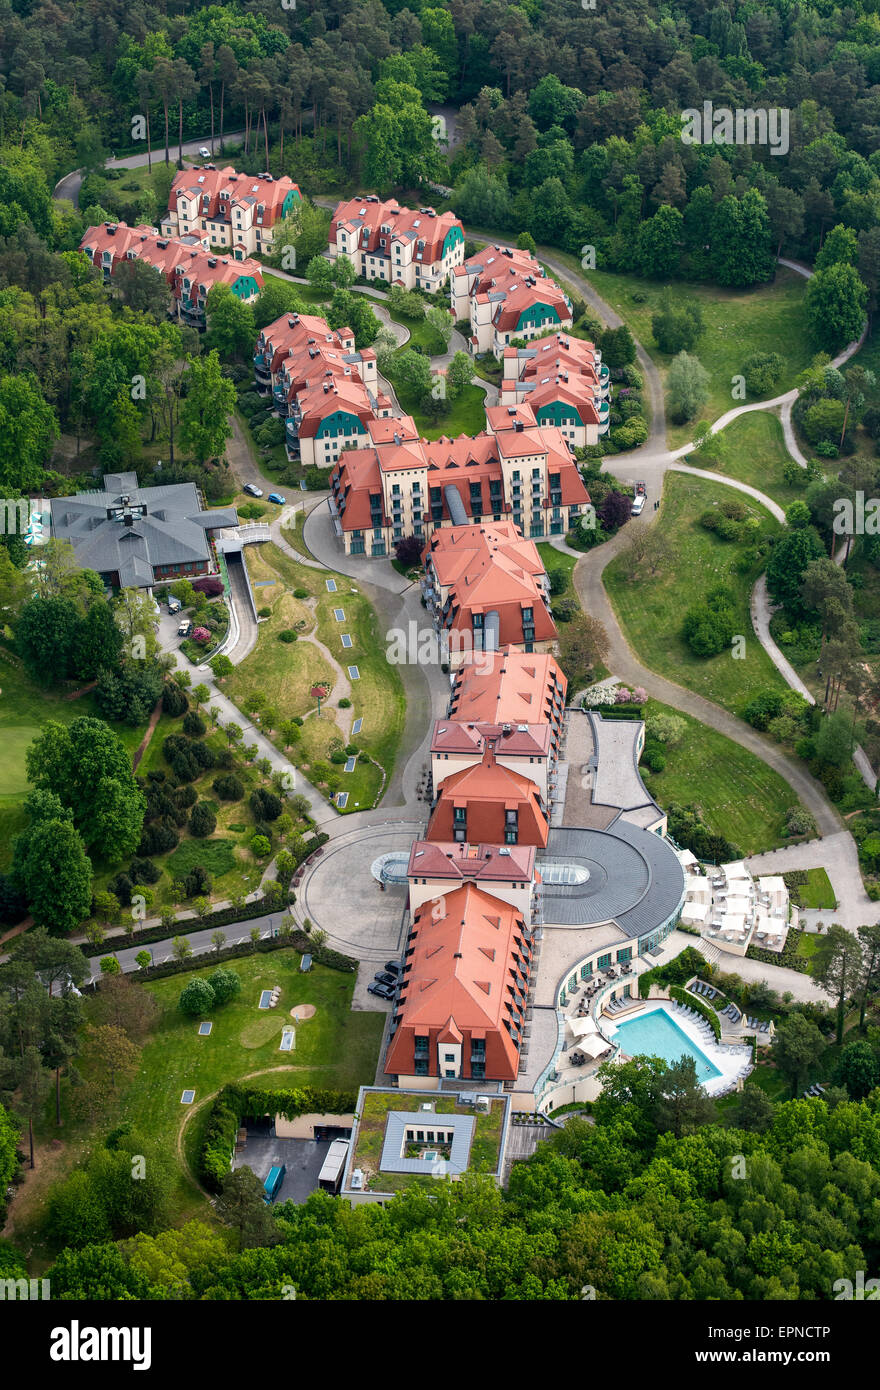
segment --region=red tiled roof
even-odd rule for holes
[[[467,813],[466,826],[468,839],[476,843],[505,844],[505,813],[516,810],[518,818],[518,843],[545,847],[548,839],[549,821],[541,807],[539,790],[531,779],[498,763],[493,749],[488,745],[481,761],[444,779],[429,824],[426,838],[433,841],[454,839],[454,807],[465,807]]]
[[[282,214],[283,204],[289,192],[294,190],[301,196],[298,185],[286,175],[277,178],[239,173],[231,165],[220,169],[185,169],[176,174],[171,186],[168,205],[170,211],[178,211],[178,199],[180,195],[199,198],[198,217],[216,221],[231,221],[230,210],[237,206],[263,205],[264,211],[261,227],[272,227]],[[209,198],[209,207],[204,210],[201,201],[206,194]],[[221,191],[229,195],[221,203]]]
[[[485,881],[532,882],[536,852],[535,847],[521,844],[501,848],[493,845],[418,840],[413,842],[407,871],[410,878],[447,878],[457,882],[474,880]]]
[[[402,207],[393,200],[382,202],[363,197],[350,199],[339,204],[333,213],[329,234],[331,245],[336,243],[337,230],[340,226],[358,233],[358,250],[388,256],[387,250],[380,247],[380,239],[384,234],[388,242],[403,241],[409,244],[418,240],[424,242],[421,264],[426,265],[441,259],[444,241],[452,228],[457,227],[464,233],[462,222],[450,212],[437,215],[433,209],[417,210]],[[393,229],[386,235],[381,232],[382,225],[388,225]],[[366,245],[363,241],[364,228],[370,234]]]
[[[544,757],[549,756],[552,740],[552,732],[549,724],[542,722],[529,724],[495,723],[487,721],[465,722],[448,719],[434,720],[430,749],[431,753],[474,754],[481,758],[488,739],[496,740],[496,755]]]
[[[443,896],[443,915],[437,916],[435,905],[427,902],[416,913],[409,943],[414,948],[403,979],[399,1023],[386,1055],[385,1070],[393,1075],[415,1074],[415,1038],[428,1039],[428,1074],[438,1075],[437,1043],[462,1042],[462,1077],[471,1078],[469,1039],[485,1042],[485,1078],[510,1080],[517,1076],[519,1049],[506,1024],[524,1025],[530,954],[521,915],[512,907],[469,883]]]
[[[555,658],[549,654],[521,653],[508,649],[494,653],[480,653],[478,660],[466,661],[457,671],[453,689],[451,717],[460,722],[483,720],[498,723],[532,723],[550,720],[556,705],[564,703],[568,683]],[[556,694],[557,681],[561,689],[561,695]]]

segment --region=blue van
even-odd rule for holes
[[[271,1168],[264,1184],[264,1200],[267,1204],[271,1204],[275,1199],[282,1185],[286,1172],[286,1165],[282,1164]]]

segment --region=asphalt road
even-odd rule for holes
[[[74,170],[59,181],[52,194],[55,199],[71,201],[74,206],[78,206],[79,194],[83,179],[83,170]],[[148,154],[146,148],[142,153],[117,159],[113,158],[107,161],[105,167],[109,169],[120,168],[136,168],[148,164]],[[200,146],[211,147],[210,135],[190,141],[184,141],[182,149],[185,156],[197,156]],[[236,143],[244,138],[244,131],[224,132],[224,143],[231,142]],[[164,143],[159,150],[153,148],[151,155],[154,163],[164,163]],[[178,146],[175,141],[169,147],[170,158],[176,162]],[[220,148],[215,139],[215,152]]]
[[[270,914],[219,928],[215,926],[204,929],[188,930],[189,922],[178,922],[175,934],[186,937],[192,949],[193,956],[208,955],[216,950],[210,938],[219,930],[223,932],[227,945],[249,942],[252,928],[259,928],[262,940],[275,935],[287,911],[282,908]],[[100,954],[91,958],[91,969],[90,982],[101,977],[100,958],[113,954],[119,962],[124,973],[136,972],[140,968],[134,958],[142,950],[149,950],[154,965],[174,959],[173,937],[145,946],[134,945],[117,949],[117,944],[126,938],[117,935],[107,941]]]

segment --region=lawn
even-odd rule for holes
[[[808,909],[832,910],[836,908],[837,902],[828,874],[823,867],[806,869],[807,883],[789,884],[787,875],[786,880],[790,889],[792,901],[798,905]],[[801,954],[812,954],[811,949]]]
[[[697,805],[703,819],[711,831],[724,835],[746,855],[761,853],[787,843],[783,834],[787,810],[798,803],[795,793],[785,780],[750,751],[681,711],[650,700],[646,715],[662,713],[684,720],[688,730],[679,744],[665,748],[666,765],[662,773],[649,773],[643,765],[642,775],[652,794],[664,809],[672,803]]]
[[[199,1138],[199,1114],[179,1102],[184,1088],[194,1088],[196,1111],[222,1086],[256,1076],[266,1089],[311,1085],[347,1090],[373,1082],[385,1020],[384,1012],[351,1011],[355,976],[315,964],[307,975],[299,971],[301,955],[292,948],[235,959],[228,966],[242,978],[242,991],[238,999],[213,1011],[211,1035],[198,1036],[198,1019],[185,1016],[176,1007],[181,991],[194,976],[208,974],[216,966],[208,965],[147,984],[162,1009],[142,1049],[139,1071],[121,1101],[115,1123],[128,1120],[181,1158],[180,1139],[182,1123],[192,1114],[185,1132],[185,1157],[192,1164]],[[172,1199],[175,1223],[195,1216],[210,1217],[209,1207],[182,1169]],[[291,1023],[290,1010],[300,1004],[313,1004],[317,1010],[313,1018],[296,1024],[295,1047],[290,1053],[278,1050],[282,1026]],[[280,1001],[274,1010],[263,1012],[256,1007],[262,990],[281,985]],[[91,1141],[93,1133],[66,1117],[65,1141]],[[46,1138],[55,1136],[54,1126],[50,1120],[40,1129]]]
[[[744,415],[731,422],[719,435],[713,437],[710,447],[712,451],[705,459],[699,452],[693,452],[684,460],[687,464],[727,475],[752,486],[769,496],[785,510],[794,500],[803,499],[808,477],[803,471],[803,487],[787,485],[782,468],[789,459],[779,418],[773,412],[761,411]],[[719,455],[713,457],[715,449]]]
[[[11,837],[26,826],[21,803],[27,792],[26,752],[45,722],[52,720],[67,725],[80,716],[96,716],[97,712],[91,694],[72,701],[56,691],[45,691],[30,680],[23,668],[4,652],[0,666],[0,818],[0,824],[5,832],[0,843],[0,871],[9,865],[12,853]],[[112,729],[132,755],[143,738],[145,727],[113,724]]]
[[[411,1110],[414,1115],[419,1115],[418,1105],[412,1096],[401,1096],[398,1091],[368,1093],[363,1100],[363,1111],[359,1118],[356,1147],[351,1166],[363,1168],[365,1176],[365,1190],[395,1192],[414,1187],[424,1187],[434,1181],[431,1175],[386,1173],[379,1171],[388,1111]],[[492,1172],[497,1171],[504,1103],[502,1099],[492,1098],[489,1114],[477,1113],[469,1160],[469,1170]],[[435,1114],[474,1114],[473,1107],[458,1105],[453,1097],[432,1092],[430,1097]],[[430,1116],[420,1116],[429,1124]]]
[[[572,581],[572,575],[578,557],[566,554],[547,542],[542,542],[536,545],[548,576],[552,579],[554,575],[562,575],[566,583],[554,598],[567,598],[576,597]]]
[[[754,635],[750,617],[750,593],[759,572],[760,561],[743,573],[736,568],[743,547],[722,540],[698,524],[698,517],[728,492],[713,481],[671,472],[665,478],[662,505],[657,522],[669,539],[672,547],[658,574],[629,577],[626,549],[611,561],[602,578],[630,645],[648,667],[739,714],[756,690],[788,690],[784,681]],[[731,592],[736,616],[736,633],[745,639],[744,653],[738,660],[731,649],[709,658],[696,657],[681,635],[685,612],[712,589],[722,584]],[[768,532],[780,529],[762,506],[741,494],[728,494],[737,501],[742,501]]]
[[[481,388],[471,384],[464,387],[454,400],[448,401],[444,412],[435,418],[424,413],[420,408],[421,396],[419,392],[407,389],[395,382],[393,376],[389,378],[394,386],[398,400],[405,413],[411,415],[421,435],[426,438],[434,440],[448,435],[454,438],[463,433],[473,437],[486,428],[485,409],[485,393]]]
[[[732,377],[741,373],[744,360],[755,351],[777,351],[786,363],[779,383],[771,394],[775,396],[792,388],[796,375],[808,365],[813,355],[808,346],[804,302],[805,278],[779,266],[773,283],[748,290],[730,290],[715,286],[673,281],[669,285],[599,270],[583,271],[576,257],[551,249],[552,260],[570,265],[573,270],[588,279],[600,296],[617,311],[656,363],[664,379],[672,358],[658,350],[651,331],[651,319],[667,289],[674,301],[696,298],[702,311],[705,330],[694,350],[709,374],[710,396],[698,419],[683,426],[667,426],[667,444],[673,449],[693,438],[700,418],[711,422],[739,403],[732,396]]]
[[[307,773],[314,762],[326,762],[331,741],[337,738],[347,745],[352,719],[363,718],[363,731],[352,740],[391,776],[404,727],[405,699],[399,673],[385,660],[386,642],[372,606],[348,577],[335,573],[336,592],[328,593],[325,580],[332,573],[298,564],[271,543],[260,547],[258,556],[249,562],[257,605],[271,607],[271,617],[261,625],[258,645],[223,684],[240,708],[248,695],[261,690],[282,719],[308,715],[300,737],[288,752],[293,762]],[[350,793],[346,812],[372,805],[382,783],[381,767],[359,763],[350,775],[338,770],[338,787]],[[343,720],[335,701],[343,695],[337,673],[307,636],[314,636],[331,654],[346,676],[350,665],[358,668],[359,679],[350,681],[352,708]],[[332,692],[328,703],[323,703],[320,722],[316,716],[317,700],[308,693],[313,685],[325,682]],[[302,639],[288,645],[278,640],[277,633],[288,626],[300,630]],[[308,589],[309,598],[300,600],[293,597],[294,589]],[[343,632],[352,638],[351,648],[342,647]],[[343,608],[345,620],[337,623],[333,612]],[[280,747],[277,731],[269,734]]]

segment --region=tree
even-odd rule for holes
[[[97,845],[104,857],[112,862],[134,853],[140,840],[147,802],[133,774],[129,756],[122,742],[104,721],[80,715],[67,726],[49,720],[27,750],[26,759],[29,778],[36,787],[55,792],[63,804],[71,808],[75,827],[80,831],[86,846]]]
[[[802,616],[805,612],[801,589],[805,572],[810,562],[825,555],[825,550],[817,532],[812,526],[796,530],[785,532],[775,541],[767,562],[766,579],[768,592],[775,603],[783,606],[795,617]]]
[[[669,1064],[663,1078],[654,1111],[654,1120],[659,1131],[671,1130],[677,1139],[690,1133],[715,1117],[714,1101],[705,1093],[697,1077],[694,1057],[684,1055],[676,1062]]]
[[[637,354],[635,341],[629,328],[624,323],[616,328],[607,328],[598,336],[597,344],[601,348],[603,363],[611,370],[618,370],[635,362]]]
[[[397,355],[394,362],[393,379],[395,383],[414,396],[419,398],[431,391],[432,380],[430,359],[408,347]]]
[[[221,929],[216,929],[211,936],[211,944],[219,955],[226,945],[226,939],[225,932]]]
[[[5,1191],[18,1167],[17,1148],[20,1135],[20,1128],[13,1115],[0,1105],[0,1191]]]
[[[186,986],[179,996],[178,1005],[181,1011],[189,1016],[195,1017],[209,1013],[215,1004],[215,993],[210,983],[204,978],[196,976]]]
[[[717,283],[727,286],[746,286],[771,280],[774,270],[774,258],[772,246],[772,236],[765,199],[756,188],[751,188],[739,199],[731,195],[722,198],[716,207],[712,222],[711,242],[713,266]]]
[[[217,351],[213,350],[201,358],[187,357],[188,368],[184,378],[186,393],[181,407],[179,439],[182,447],[194,455],[198,463],[203,464],[210,458],[221,458],[224,452],[226,441],[233,433],[229,417],[236,404],[236,394],[234,384],[222,375]]]
[[[207,978],[214,995],[214,1001],[217,1006],[221,1006],[238,997],[242,988],[241,977],[233,970],[220,967]]]
[[[814,261],[814,270],[818,272],[836,264],[855,265],[858,258],[858,241],[856,232],[850,227],[839,224],[829,231]]]
[[[709,375],[698,359],[682,351],[674,359],[670,367],[667,380],[667,399],[671,417],[675,423],[684,423],[693,418],[709,397]]]
[[[34,824],[16,840],[14,876],[36,923],[62,933],[71,931],[90,915],[92,895],[91,886],[92,867],[79,834],[68,817],[59,817]]]
[[[280,1237],[274,1219],[265,1201],[265,1195],[262,1184],[251,1169],[245,1166],[228,1173],[223,1180],[220,1194],[215,1203],[218,1216],[235,1232],[238,1251],[273,1245]]]
[[[221,358],[228,359],[243,358],[252,351],[256,333],[253,307],[239,299],[227,284],[216,283],[209,290],[206,303],[207,332],[205,336],[205,345],[209,352],[216,350]]]
[[[711,657],[730,647],[735,632],[736,616],[731,596],[726,588],[719,586],[710,591],[703,600],[686,611],[682,629],[685,639],[696,655],[703,657]]]
[[[141,1050],[128,1039],[122,1029],[108,1025],[95,1026],[87,1023],[81,1054],[81,1073],[88,1079],[72,1093],[71,1102],[77,1113],[94,1124],[116,1112],[122,1091],[129,1085],[138,1067]]]
[[[790,1083],[793,1097],[799,1093],[807,1069],[817,1061],[825,1045],[817,1025],[800,1012],[793,1012],[779,1022],[771,1047],[771,1054],[779,1070]]]
[[[838,924],[832,924],[820,941],[812,961],[812,977],[831,994],[837,996],[837,1044],[842,1044],[846,999],[856,993],[860,983],[863,967],[863,954],[862,945],[858,938]]]
[[[149,314],[160,322],[171,309],[172,297],[167,280],[159,270],[139,258],[122,260],[117,267],[113,276],[113,285],[123,304],[136,312]]]
[[[770,396],[780,379],[784,368],[784,361],[781,355],[775,352],[754,352],[743,363],[742,371],[749,394],[759,397]]]
[[[155,996],[125,973],[116,973],[100,979],[96,997],[91,1009],[91,1021],[121,1029],[129,1039],[136,1042],[144,1039],[151,1032],[159,1012],[159,1006]]]
[[[654,279],[666,279],[677,269],[683,236],[683,219],[679,209],[663,204],[654,215],[640,226],[637,238],[635,252],[636,265],[641,275]]]
[[[602,622],[588,614],[581,614],[566,623],[560,635],[560,661],[568,677],[571,688],[575,689],[588,683],[597,665],[603,662],[608,652],[608,634]]]
[[[143,949],[135,955],[135,961],[140,969],[147,969],[152,963],[152,958],[149,950]]]
[[[31,597],[21,610],[15,630],[16,648],[30,675],[43,686],[65,679],[72,673],[75,646],[80,628],[80,617],[74,599],[63,596],[43,596],[36,594]]]
[[[851,1100],[864,1100],[880,1081],[880,1063],[874,1050],[867,1041],[855,1041],[845,1046],[841,1052],[835,1077],[846,1089]]]
[[[816,346],[832,353],[838,352],[861,334],[867,307],[868,291],[852,264],[836,263],[819,271],[808,281],[805,296],[808,330]]]
[[[4,497],[13,498],[38,492],[42,487],[45,469],[53,443],[60,435],[55,412],[45,399],[34,376],[27,372],[14,375],[0,375],[0,486]]]
[[[765,1133],[772,1123],[774,1114],[774,1105],[764,1090],[756,1084],[746,1083],[731,1114],[731,1123],[735,1128],[754,1133]]]
[[[192,956],[192,948],[187,938],[182,936],[177,936],[173,939],[172,946],[172,952],[176,960],[182,961],[188,959]]]
[[[859,1028],[864,1028],[868,1000],[872,991],[876,988],[877,974],[880,969],[880,924],[872,924],[858,928],[858,936],[863,948],[862,975],[859,1003],[860,1007]]]

